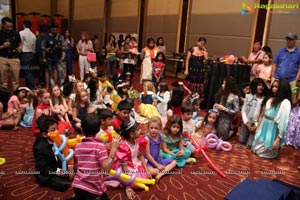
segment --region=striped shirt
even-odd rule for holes
[[[77,144],[75,148],[75,157],[77,166],[77,170],[72,186],[75,188],[81,189],[88,192],[96,195],[100,195],[107,190],[104,181],[104,175],[109,173],[103,170],[102,166],[103,162],[108,159],[106,147],[100,141],[98,138],[88,137],[83,139],[81,143]]]

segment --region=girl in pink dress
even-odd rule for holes
[[[120,167],[122,168],[122,172],[127,174],[131,176],[135,175],[136,177],[143,178],[150,178],[151,174],[147,167],[146,162],[142,153],[143,151],[144,153],[147,143],[146,139],[142,136],[140,136],[141,130],[138,125],[132,117],[130,120],[125,121],[122,123],[120,128],[121,130],[122,141],[117,150],[114,162],[113,169],[117,169]],[[126,193],[128,197],[134,194],[133,190],[130,188],[137,188],[133,185],[129,185],[131,186],[126,187]]]
[[[259,78],[263,79],[266,83],[269,88],[270,88],[272,75],[272,54],[267,52],[266,52],[263,57],[263,63],[258,66],[256,70],[256,77]]]
[[[17,126],[19,123],[25,110],[21,105],[22,100],[26,97],[28,91],[30,91],[29,88],[23,87],[19,87],[14,91],[12,96],[10,98],[7,105],[7,116],[11,116],[10,117],[9,119],[13,121],[15,125],[14,129],[12,130],[17,130],[18,128]]]

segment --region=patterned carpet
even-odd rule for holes
[[[242,180],[247,177],[255,179],[262,177],[271,180],[276,178],[294,185],[300,185],[300,173],[297,169],[300,157],[299,151],[295,150],[290,147],[285,147],[281,150],[278,158],[273,160],[262,159],[251,153],[251,151],[242,147],[236,142],[237,138],[235,138],[231,141],[233,148],[231,152],[216,151],[215,149],[210,149],[206,150],[207,154],[216,166],[228,176],[225,179],[216,174],[210,167],[208,163],[200,154],[195,165],[188,165],[181,169],[177,168],[172,175],[165,175],[157,185],[150,185],[150,192],[138,191],[135,200],[220,200],[236,185]],[[72,197],[73,193],[72,188],[63,193],[57,192],[49,188],[40,186],[36,182],[34,177],[31,173],[34,169],[34,160],[32,152],[32,147],[34,140],[30,129],[23,128],[16,131],[8,131],[0,130],[0,157],[6,158],[6,163],[0,167],[0,200],[59,200]],[[124,189],[108,189],[108,195],[113,200],[123,200],[127,199]],[[138,91],[142,91],[142,87],[139,83],[139,72],[134,76],[134,86]],[[78,64],[74,61],[74,68],[75,74],[78,78]],[[168,77],[163,80],[169,83],[177,79]],[[21,84],[24,84],[24,80],[21,80]]]
[[[256,179],[262,177],[270,180],[275,178],[294,185],[300,185],[300,177],[297,168],[300,156],[298,151],[286,146],[282,149],[278,158],[273,160],[262,159],[257,157],[248,150],[236,143],[236,138],[232,140],[233,148],[231,152],[216,151],[215,149],[207,149],[207,154],[218,168],[228,175],[225,179],[216,174],[209,166],[207,161],[200,155],[197,159],[197,163],[193,165],[188,165],[181,169],[177,168],[172,175],[166,175],[157,185],[150,185],[150,192],[138,191],[136,199],[142,199],[159,200],[163,199],[174,200],[180,200],[184,199],[189,200],[216,200],[223,199],[226,194],[236,185],[242,180],[247,177]],[[31,133],[31,129],[23,128],[17,131],[7,131],[1,130],[0,135],[0,157],[6,158],[6,163],[0,167],[0,199],[13,200],[32,200],[40,199],[47,200],[51,199],[56,200],[68,198],[72,197],[73,193],[72,187],[64,193],[56,192],[49,188],[39,186],[36,182],[32,174],[27,174],[34,170],[34,160],[32,152],[32,146],[34,139]],[[107,193],[112,200],[116,200],[127,199],[125,195],[124,189],[109,189]]]

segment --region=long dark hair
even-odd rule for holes
[[[181,117],[177,115],[174,115],[170,117],[162,131],[162,133],[168,136],[169,134],[170,136],[171,130],[171,126],[174,124],[179,124],[180,128],[179,133],[178,131],[178,135],[180,135],[181,136],[183,132],[182,118]]]
[[[173,88],[171,98],[169,102],[168,103],[168,108],[172,108],[173,106],[178,107],[176,106],[181,106],[182,103],[184,98],[184,89],[178,85],[177,87],[175,84],[175,83],[172,84]]]
[[[96,100],[97,98],[96,94],[97,90],[97,86],[98,80],[97,78],[91,78],[89,84],[88,83],[88,87],[90,90],[90,102],[92,102]]]
[[[163,59],[162,60],[163,63],[165,63],[166,59],[164,53],[162,52],[158,52],[156,55],[155,59],[154,59],[157,63],[158,61],[158,57],[161,55]]]
[[[163,37],[158,37],[156,43],[157,46],[164,46],[164,41]],[[159,43],[159,40],[163,39],[161,40],[163,40],[162,44]]]
[[[123,121],[123,122],[120,127],[121,136],[126,140],[129,140],[130,138],[130,133],[135,132],[138,128],[139,130],[139,127],[137,123],[133,121],[135,120],[131,118],[132,119],[128,120]]]
[[[268,88],[266,84],[263,80],[264,79],[258,78],[256,78],[252,80],[250,84],[251,93],[253,94],[253,95],[257,93],[257,87],[261,84],[264,88],[264,90],[262,94],[263,96],[267,96],[266,95],[268,91]]]
[[[281,78],[278,83],[278,90],[276,94],[276,95],[273,96],[272,104],[272,107],[274,107],[280,104],[284,99],[288,99],[290,102],[291,104],[292,100],[292,96],[291,87],[288,81],[288,80]]]
[[[232,93],[240,97],[240,94],[238,88],[236,84],[236,81],[234,77],[230,76],[228,77],[226,77],[224,81],[225,81],[225,85],[224,89],[222,88],[216,93],[215,98],[214,97],[216,103],[220,103],[221,105],[225,106],[226,102],[227,102],[228,96],[231,92]]]

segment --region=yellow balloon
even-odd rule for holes
[[[5,164],[6,160],[5,158],[0,157],[0,166]]]
[[[145,190],[145,191],[149,191],[149,187],[145,185],[148,184],[154,185],[155,183],[155,179],[136,178],[135,178],[134,182],[132,183],[136,186]],[[119,179],[126,182],[130,181],[131,177],[132,176],[126,175],[128,174],[121,173],[119,177]],[[110,173],[108,173],[112,176],[116,175],[116,171],[114,170],[110,170]]]

